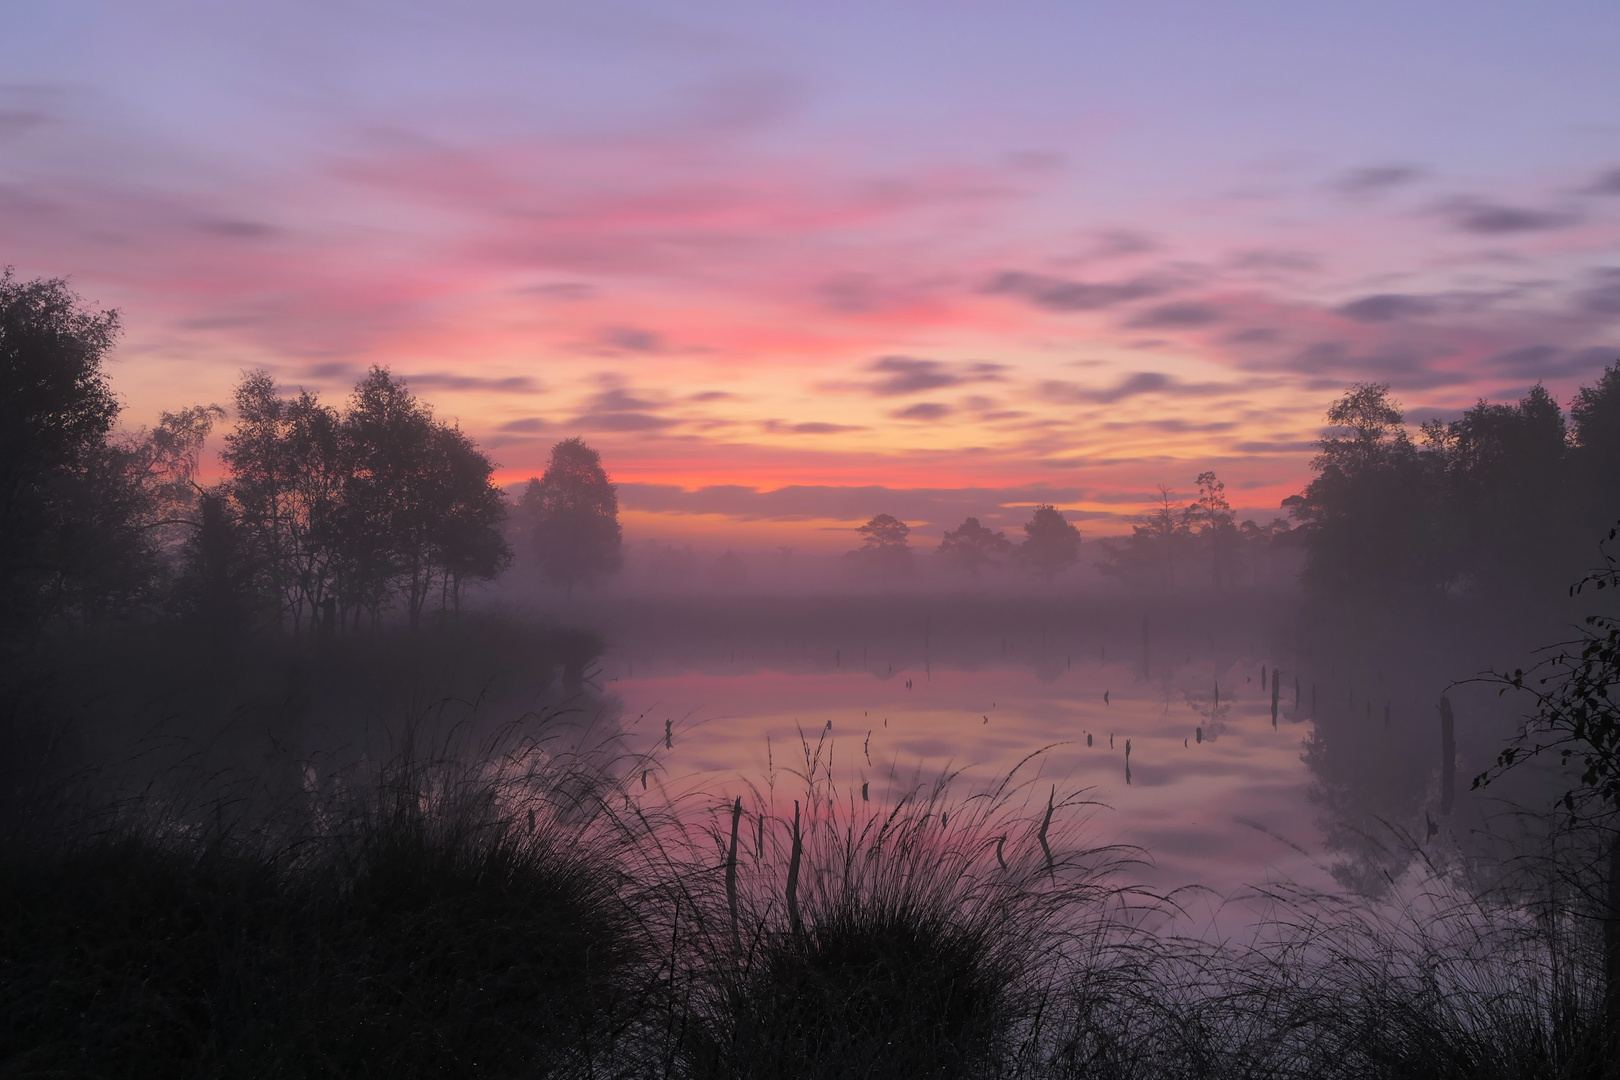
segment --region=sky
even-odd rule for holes
[[[1268,522],[1307,481],[1326,406],[1355,381],[1387,382],[1412,419],[1451,418],[1482,397],[1508,401],[1541,381],[1563,402],[1620,357],[1620,12],[1612,2],[1299,4],[1278,2],[751,2],[165,3],[8,0],[0,47],[0,260],[22,277],[67,276],[85,300],[121,309],[125,331],[111,371],[131,426],[191,403],[228,403],[242,371],[259,368],[338,403],[370,364],[383,364],[488,449],[508,484],[539,472],[556,440],[582,434],[619,484],[627,538],[839,548],[876,512],[907,519],[924,543],[969,515],[1014,530],[1036,503],[1053,502],[1090,537],[1120,532],[1166,487],[1186,498],[1199,471],[1216,470],[1240,514]]]

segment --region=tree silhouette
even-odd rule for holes
[[[1605,979],[1603,1006],[1609,1056],[1620,1052],[1620,834],[1614,813],[1620,810],[1620,651],[1620,617],[1589,615],[1577,638],[1542,649],[1542,659],[1529,669],[1488,673],[1482,680],[1530,695],[1536,707],[1490,769],[1476,776],[1471,787],[1483,788],[1509,770],[1539,758],[1553,757],[1565,766],[1564,776],[1575,781],[1562,795],[1563,807],[1570,815],[1599,822],[1605,828],[1608,865],[1601,914]],[[1604,564],[1568,590],[1573,596],[1590,586],[1597,590],[1620,588],[1620,563],[1608,548],[1620,532],[1612,527],[1600,548]]]
[[[863,538],[863,546],[846,554],[845,559],[860,572],[873,576],[908,576],[914,569],[913,552],[907,541],[911,527],[889,514],[878,514],[856,530]]]
[[[1198,499],[1188,510],[1188,520],[1196,529],[1200,539],[1208,549],[1212,576],[1215,587],[1219,589],[1230,575],[1233,552],[1237,538],[1233,514],[1225,494],[1225,485],[1212,470],[1199,473],[1195,480],[1199,493]]]
[[[977,579],[984,567],[1000,565],[997,558],[1013,550],[1013,546],[1003,533],[983,527],[976,517],[968,517],[957,529],[944,533],[937,552],[951,565]]]
[[[1573,463],[1576,483],[1586,498],[1583,526],[1592,538],[1600,537],[1620,507],[1620,363],[1607,366],[1595,384],[1578,390],[1569,410],[1574,439]]]
[[[521,502],[542,572],[551,583],[565,586],[570,601],[576,584],[616,574],[622,566],[622,532],[619,524],[616,490],[603,469],[599,453],[577,436],[555,444],[544,476],[530,480]]]
[[[1323,438],[1312,464],[1317,473],[1304,494],[1284,501],[1306,530],[1306,582],[1319,592],[1345,598],[1387,597],[1437,588],[1444,576],[1437,548],[1433,508],[1437,500],[1439,459],[1419,453],[1403,426],[1403,412],[1390,398],[1388,385],[1361,383],[1330,407],[1325,419],[1339,431]]]
[[[435,561],[442,570],[442,583],[452,609],[459,612],[462,586],[467,579],[491,580],[510,565],[513,556],[500,531],[507,513],[505,498],[492,479],[494,465],[459,428],[440,426],[434,432],[434,446],[444,480],[440,489],[435,522],[429,537]]]
[[[265,590],[273,599],[279,615],[297,633],[342,583],[351,599],[360,594],[356,584],[367,561],[354,550],[361,538],[372,535],[366,523],[354,520],[353,490],[345,490],[353,467],[344,446],[340,415],[306,391],[284,400],[268,371],[247,372],[234,393],[236,426],[226,437],[222,458],[228,470],[227,489],[247,556],[257,567]],[[369,597],[380,603],[382,584]]]
[[[1537,385],[1516,404],[1492,404],[1482,401],[1449,424],[1434,420],[1423,425],[1425,447],[1441,462],[1442,493],[1435,511],[1446,576],[1470,583],[1486,593],[1525,599],[1555,592],[1558,584],[1571,576],[1580,545],[1571,543],[1567,502],[1573,491],[1566,482],[1571,457],[1563,411],[1544,387]]]
[[[1097,564],[1101,571],[1129,580],[1139,588],[1156,589],[1174,585],[1177,564],[1183,557],[1191,536],[1188,510],[1164,484],[1158,484],[1158,506],[1150,512],[1129,518],[1133,530],[1129,536],[1100,543],[1106,557]]]
[[[412,628],[417,627],[425,601],[436,580],[435,539],[441,516],[454,502],[452,477],[446,461],[436,454],[439,431],[429,410],[386,370],[375,366],[357,386],[342,421],[342,435],[350,466],[344,479],[343,500],[348,513],[343,516],[344,546],[355,555],[361,581],[366,585],[398,580]]]
[[[357,385],[344,413],[330,408],[306,391],[284,399],[266,372],[247,373],[236,394],[238,420],[222,454],[231,474],[224,489],[231,502],[212,527],[233,529],[232,549],[257,567],[266,591],[293,632],[359,621],[369,611],[373,625],[396,596],[403,603],[409,624],[415,629],[434,591],[445,609],[457,608],[464,579],[495,576],[510,558],[499,528],[504,512],[503,496],[491,481],[493,465],[458,428],[443,423],[385,368],[374,367]]]
[[[1026,537],[1018,549],[1018,557],[1025,566],[1051,583],[1057,575],[1071,566],[1078,560],[1081,537],[1078,529],[1050,504],[1040,504],[1035,507],[1030,521],[1023,526]]]
[[[76,512],[94,499],[94,487],[111,466],[107,438],[119,409],[101,366],[119,331],[118,312],[91,310],[60,278],[18,282],[9,266],[0,275],[0,606],[0,630],[13,630],[38,620],[57,607],[77,570],[96,561],[96,553],[83,547],[93,536],[75,526]]]

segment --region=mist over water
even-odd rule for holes
[[[1306,611],[1291,592],[1260,588],[1219,596],[1202,589],[1148,603],[1114,588],[1043,593],[982,589],[968,594],[624,594],[602,598],[598,613],[606,645],[592,672],[592,708],[621,728],[626,746],[658,761],[649,781],[709,807],[752,789],[795,786],[810,745],[829,762],[845,794],[886,805],[922,777],[957,770],[967,787],[987,790],[1014,768],[1036,788],[1075,792],[1097,805],[1086,815],[1088,840],[1140,849],[1131,877],[1162,892],[1199,886],[1212,906],[1277,883],[1378,895],[1423,853],[1482,851],[1478,836],[1517,799],[1551,798],[1547,776],[1477,794],[1468,789],[1521,721],[1512,703],[1472,679],[1536,637],[1556,630],[1556,617],[1543,612],[1492,626],[1465,618],[1413,629],[1395,622],[1364,632],[1330,622],[1302,627]],[[1441,735],[1440,698],[1454,709],[1454,763],[1447,781]]]
[[[11,0],[0,20],[0,915],[0,1076],[551,1077],[627,1080],[1474,1080],[1620,1080],[1620,181],[1615,5],[1162,5],[447,4],[142,6]]]

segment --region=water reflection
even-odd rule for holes
[[[987,784],[1042,747],[1038,774],[1068,790],[1083,789],[1113,809],[1097,819],[1097,841],[1141,844],[1158,863],[1151,883],[1171,888],[1197,881],[1222,891],[1277,876],[1301,878],[1318,874],[1314,860],[1301,853],[1321,840],[1312,824],[1301,728],[1272,729],[1268,701],[1255,694],[1230,694],[1214,709],[1185,684],[1210,678],[1210,664],[1193,662],[1147,682],[1117,664],[1065,664],[1061,674],[1004,664],[965,669],[935,665],[930,672],[815,673],[750,670],[729,674],[672,669],[617,677],[610,685],[632,740],[659,741],[667,730],[674,733],[664,764],[679,785],[703,784],[722,798],[732,785],[766,776],[797,751],[801,739],[830,732],[834,762],[866,792],[886,794],[920,765],[925,769],[964,768]],[[1241,682],[1248,672],[1229,668],[1219,674]]]
[[[1040,777],[1108,805],[1094,823],[1096,842],[1140,844],[1156,863],[1146,883],[1166,889],[1198,883],[1227,895],[1273,880],[1377,892],[1427,845],[1467,851],[1477,841],[1494,803],[1467,792],[1468,779],[1488,765],[1515,723],[1514,707],[1485,686],[1453,686],[1513,649],[1489,634],[1289,633],[1284,611],[1078,611],[1058,604],[942,612],[925,601],[846,601],[777,612],[686,611],[676,632],[655,613],[637,620],[637,632],[614,634],[600,673],[633,747],[665,746],[664,766],[676,787],[709,791],[718,798],[779,768],[805,737],[828,735],[836,763],[869,798],[878,798],[915,769],[963,768],[987,784],[1037,750]],[[1533,802],[1536,782],[1516,780],[1490,794]],[[1441,695],[1455,712],[1443,745]]]

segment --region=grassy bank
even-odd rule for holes
[[[356,764],[313,777],[295,796],[252,817],[199,798],[129,798],[46,838],[13,831],[0,855],[0,1069],[15,1076],[336,1076],[973,1077],[1508,1077],[1604,1075],[1599,939],[1575,877],[1523,877],[1485,897],[1468,891],[1460,873],[1436,865],[1375,903],[1280,892],[1261,897],[1253,935],[1237,942],[1177,936],[1175,901],[1128,888],[1133,852],[1086,845],[1092,806],[1015,774],[994,790],[960,793],[949,777],[901,782],[880,797],[838,787],[811,745],[802,767],[735,801],[654,802],[611,750],[558,751],[541,730],[512,727],[483,743],[415,737],[384,765]]]

